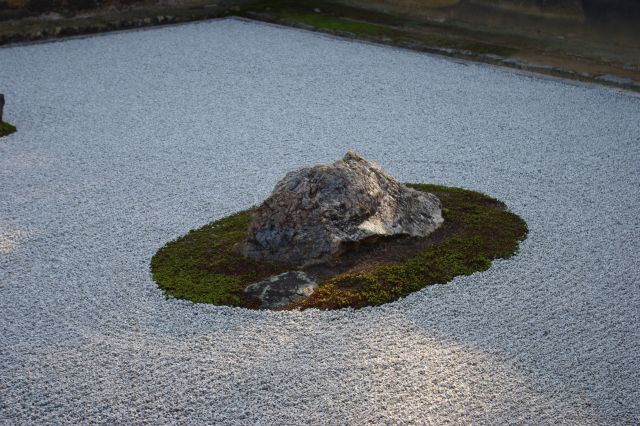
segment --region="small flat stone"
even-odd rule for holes
[[[252,284],[245,288],[245,293],[249,296],[257,298],[262,302],[261,307],[270,309],[280,307],[304,299],[312,294],[318,286],[318,285],[312,278],[302,271],[291,271],[273,276],[263,281]]]

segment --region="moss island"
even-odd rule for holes
[[[0,120],[0,137],[6,136],[16,132],[16,127],[6,122],[1,122]]]
[[[308,298],[277,309],[282,310],[316,308],[321,309],[358,308],[391,302],[431,284],[450,282],[457,275],[467,275],[488,269],[493,259],[510,258],[517,250],[520,242],[526,237],[528,230],[526,223],[517,215],[509,211],[503,203],[484,194],[465,189],[423,184],[407,184],[412,188],[434,194],[441,200],[444,224],[429,236],[422,238],[409,237],[384,239],[373,244],[356,248],[342,258],[323,264],[299,268],[289,264],[255,260],[243,256],[241,248],[246,238],[254,209],[246,210],[211,223],[169,243],[152,257],[151,270],[153,278],[168,296],[204,303],[257,309],[261,304],[246,295],[243,289],[251,284],[290,270],[302,270],[320,278],[319,287]]]

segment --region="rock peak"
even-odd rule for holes
[[[386,173],[381,167],[352,151],[348,151],[343,159],[332,164],[307,167],[288,173],[276,186],[270,197],[257,210],[253,217],[245,247],[245,255],[256,259],[288,262],[302,265],[325,261],[343,252],[348,243],[361,242],[369,238],[402,235],[420,237],[428,235],[442,223],[441,204],[436,196],[408,188]]]
[[[347,162],[352,160],[357,161],[367,161],[361,156],[356,152],[352,150],[349,150],[344,156],[342,160],[342,161]]]

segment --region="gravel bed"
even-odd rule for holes
[[[0,82],[7,99],[6,119],[18,127],[18,133],[0,140],[0,424],[55,423],[364,424],[374,423],[493,424],[639,424],[640,410],[640,97],[628,92],[546,78],[263,24],[232,19],[0,49]],[[149,259],[159,247],[190,230],[265,199],[278,179],[293,167],[337,160],[350,148],[376,161],[402,181],[436,183],[480,190],[502,200],[529,223],[531,233],[514,259],[496,262],[488,271],[422,290],[392,304],[359,310],[274,313],[199,305],[164,297],[149,276]]]

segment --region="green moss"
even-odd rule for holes
[[[329,278],[306,300],[289,306],[290,309],[314,307],[324,309],[378,305],[403,297],[430,284],[447,282],[458,276],[486,270],[493,259],[510,257],[517,251],[519,242],[527,236],[527,226],[522,219],[507,210],[502,203],[483,194],[464,189],[430,185],[409,185],[417,189],[433,193],[442,201],[445,220],[439,231],[443,236],[439,241],[414,254],[401,263],[386,264],[355,273],[345,273]],[[243,257],[237,249],[245,238],[253,210],[247,210],[212,223],[171,242],[157,252],[151,263],[153,278],[168,295],[196,302],[256,308],[255,302],[244,297],[243,289],[249,284],[292,269],[292,265],[257,261]]]
[[[301,14],[299,15],[286,15],[286,18],[296,23],[307,25],[316,28],[320,28],[329,30],[349,32],[355,34],[378,35],[382,35],[388,32],[389,29],[379,25],[364,22],[360,22],[346,19],[319,14]]]
[[[17,131],[16,127],[8,123],[4,122],[0,122],[0,137],[6,136]]]
[[[296,1],[284,0],[271,0],[269,1],[255,1],[244,6],[238,14],[252,18],[264,19],[288,25],[301,25],[318,31],[343,34],[348,33],[357,38],[393,44],[418,49],[442,52],[442,49],[452,49],[466,56],[470,52],[477,55],[492,54],[507,57],[512,55],[518,51],[513,48],[477,40],[479,36],[483,40],[482,34],[433,22],[417,25],[411,19],[396,17],[391,15],[338,4],[332,2],[301,0]]]
[[[371,37],[389,40],[401,44],[407,44],[429,48],[443,48],[469,52],[476,54],[493,54],[505,57],[512,55],[518,51],[512,48],[474,41],[466,39],[423,34],[402,28],[392,27],[339,17],[317,14],[290,14],[281,14],[282,19],[289,22],[306,25],[318,30],[334,32],[345,32],[362,37]]]
[[[251,307],[251,302],[243,299],[243,289],[250,283],[287,270],[289,265],[278,265],[266,262],[259,262],[245,258],[237,252],[236,244],[241,242],[246,234],[253,210],[247,210],[225,218],[193,231],[161,248],[152,258],[151,267],[153,278],[167,295],[200,303],[209,303],[219,305],[244,306]]]

